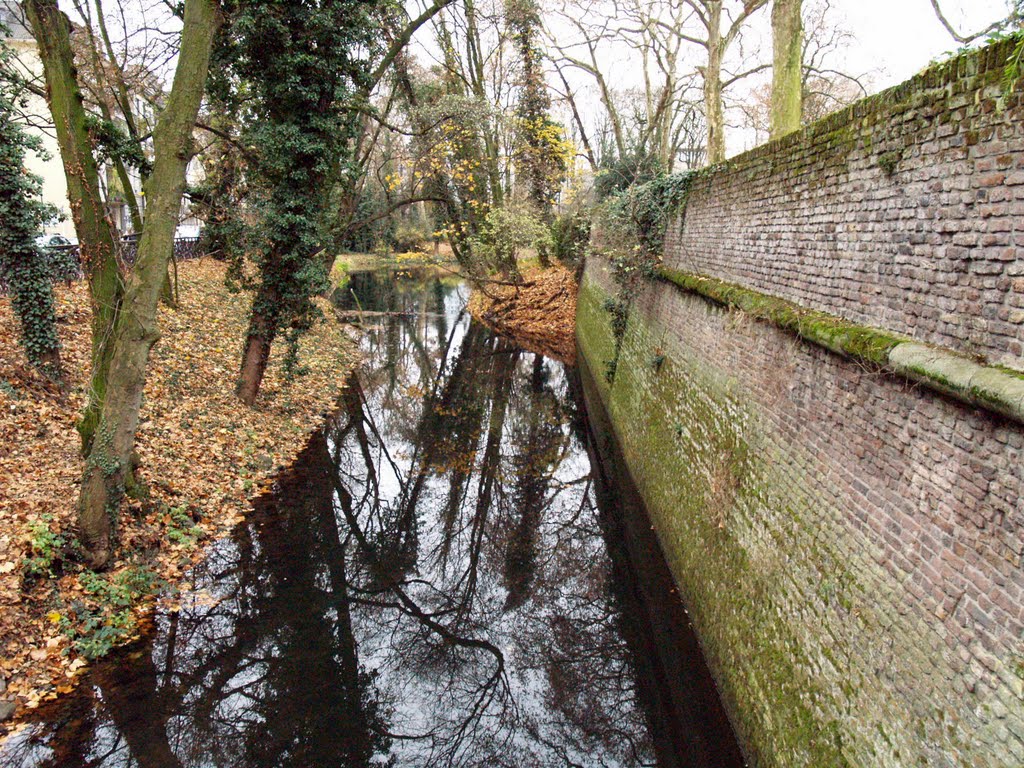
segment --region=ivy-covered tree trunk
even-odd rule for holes
[[[32,142],[13,120],[13,106],[4,94],[0,94],[0,223],[0,276],[6,280],[12,299],[12,306],[21,324],[21,343],[30,362],[50,377],[59,379],[62,374],[52,287],[52,276],[45,257],[34,241],[47,214],[47,207],[37,201],[42,183],[25,170],[25,155]]]
[[[801,16],[801,0],[774,0],[771,17],[773,37],[773,79],[771,99],[771,138],[777,138],[800,128],[802,113],[802,62],[803,34]]]
[[[87,404],[79,425],[84,455],[88,455],[107,389],[107,379],[111,358],[112,329],[123,291],[123,284],[116,259],[117,247],[112,225],[107,217],[100,189],[98,168],[94,157],[81,93],[78,85],[70,39],[70,22],[59,9],[56,0],[24,0],[23,5],[31,25],[43,65],[48,99],[67,182],[68,196],[79,244],[81,263],[89,285],[92,314],[92,362]]]
[[[386,8],[379,0],[324,0],[311,6],[268,0],[243,0],[237,3],[224,39],[223,88],[255,115],[247,124],[241,142],[247,149],[247,176],[258,219],[252,254],[259,271],[235,392],[242,401],[251,406],[257,398],[275,339],[286,330],[293,355],[298,333],[310,326],[318,311],[312,299],[329,287],[327,266],[318,254],[321,249],[332,187],[352,171],[352,145],[359,128],[360,113],[346,108],[359,99],[370,79],[371,66],[381,52],[380,15]]]
[[[535,0],[506,0],[506,17],[522,63],[522,89],[517,109],[522,145],[520,160],[525,169],[529,187],[529,195],[539,216],[546,226],[553,224],[553,206],[565,167],[565,162],[559,155],[558,148],[561,137],[561,128],[550,119],[551,101],[542,67],[543,54],[538,43],[541,27],[540,15]],[[537,248],[540,265],[546,269],[550,264],[547,246],[541,245]]]
[[[192,135],[207,77],[212,41],[220,20],[215,0],[186,0],[181,48],[170,95],[153,134],[155,161],[153,171],[146,184],[147,224],[141,237],[137,261],[129,277],[113,331],[112,355],[106,394],[92,447],[86,459],[79,501],[79,535],[91,567],[105,567],[112,554],[112,521],[123,497],[125,481],[132,469],[131,462],[150,350],[158,339],[157,309],[173,250],[174,233],[185,184],[186,167],[194,151]]]

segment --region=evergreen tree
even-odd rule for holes
[[[359,112],[350,108],[365,92],[382,51],[381,16],[389,6],[379,0],[325,0],[286,4],[275,0],[237,0],[229,10],[230,28],[223,37],[218,53],[221,73],[218,97],[227,101],[231,91],[244,106],[241,144],[247,147],[247,174],[250,181],[250,209],[257,219],[250,255],[259,269],[237,391],[244,403],[252,404],[257,396],[275,337],[287,331],[293,362],[298,335],[317,317],[313,297],[327,288],[328,262],[317,254],[324,239],[330,191],[352,171],[351,142],[359,127]]]
[[[14,120],[15,106],[6,90],[0,90],[0,277],[6,282],[12,296],[12,306],[21,323],[21,341],[30,362],[52,377],[60,378],[61,370],[51,273],[46,257],[35,241],[45,223],[54,217],[56,210],[40,201],[41,181],[25,169],[25,158],[28,151],[42,152],[37,138],[28,136]],[[1,48],[0,58],[6,59],[11,54],[7,48]]]

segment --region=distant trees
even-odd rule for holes
[[[701,102],[699,73],[686,65],[686,32],[693,19],[693,9],[685,3],[634,0],[613,7],[567,0],[557,10],[558,19],[576,34],[552,36],[551,44],[557,55],[552,60],[565,89],[581,139],[590,150],[591,167],[609,174],[612,187],[627,185],[647,168],[672,172],[680,159],[687,165],[701,165],[706,155],[706,122]],[[563,72],[574,70],[590,79],[604,112],[596,132],[584,123],[575,97]],[[612,70],[622,56],[642,73],[642,86],[623,88]]]
[[[568,66],[586,74],[593,80],[605,109],[618,160],[651,158],[662,170],[672,171],[678,159],[685,156],[689,164],[721,162],[725,155],[724,91],[750,75],[767,68],[768,64],[740,62],[736,69],[726,69],[727,55],[768,0],[693,0],[641,2],[637,0],[611,6],[568,0],[557,13],[578,34],[572,38],[563,37],[554,43],[559,53],[556,66]],[[642,86],[634,93],[616,93],[609,65],[624,48],[642,75]],[[702,132],[700,153],[693,153],[694,128]],[[636,126],[634,142],[629,141],[629,124]]]
[[[776,134],[796,128],[800,122],[844,103],[858,93],[818,60],[831,41],[807,42],[823,18],[817,2],[808,7],[800,0],[666,0],[586,3],[568,0],[551,13],[559,32],[543,38],[546,20],[534,0],[458,0],[433,20],[438,60],[426,69],[404,54],[395,60],[394,76],[366,112],[360,138],[373,167],[363,166],[356,199],[341,197],[335,206],[350,238],[352,222],[377,222],[401,209],[403,200],[419,205],[413,220],[399,213],[403,235],[429,223],[448,239],[464,273],[478,276],[489,271],[517,280],[516,267],[493,242],[495,211],[508,208],[503,223],[525,215],[551,225],[553,205],[580,157],[589,165],[598,197],[680,168],[693,168],[725,158],[726,94],[760,125],[756,103],[764,99],[766,133],[776,103]],[[738,85],[770,68],[776,71],[774,90],[750,90],[755,107],[746,110]],[[773,28],[777,67],[746,38]],[[553,115],[556,98],[567,108],[574,142]],[[520,218],[517,231],[532,230],[532,221]],[[772,8],[772,28],[767,23],[766,6]],[[805,36],[803,15],[810,19]]]
[[[552,208],[566,170],[567,159],[561,150],[562,130],[551,118],[551,98],[545,81],[543,67],[543,53],[539,46],[542,27],[539,12],[535,0],[506,0],[506,22],[511,32],[521,68],[520,91],[516,110],[518,119],[517,131],[520,137],[518,152],[519,165],[530,187],[527,194],[541,220],[549,226],[553,219]],[[538,252],[542,266],[548,266],[547,248],[541,247]]]
[[[434,21],[434,36],[443,53],[442,65],[433,72],[424,72],[418,82],[411,81],[406,93],[410,119],[422,135],[414,147],[416,159],[412,178],[422,177],[427,188],[444,201],[437,208],[439,230],[446,234],[464,272],[479,279],[492,269],[506,279],[519,280],[518,266],[505,249],[495,246],[487,218],[516,199],[520,182],[530,183],[529,160],[517,168],[517,137],[532,136],[518,146],[527,146],[533,140],[539,150],[546,106],[533,85],[532,105],[529,86],[523,92],[523,61],[509,45],[516,34],[527,47],[527,60],[536,75],[535,24],[530,19],[533,9],[528,0],[515,0],[511,6],[483,0],[460,0]],[[523,118],[527,112],[540,121],[532,126],[523,125],[516,115],[517,105]],[[533,155],[536,169],[542,175],[545,158],[540,151]],[[512,7],[512,23],[507,23],[506,11]],[[526,93],[524,102],[516,93]]]
[[[743,0],[742,5],[730,14],[724,14],[726,3],[722,0],[682,0],[690,7],[703,28],[703,33],[696,36],[684,35],[684,38],[701,46],[706,50],[706,63],[702,66],[705,118],[707,122],[707,142],[708,162],[713,164],[725,160],[725,129],[724,108],[722,95],[723,89],[750,72],[745,72],[723,79],[723,62],[727,52],[753,14],[765,6],[769,0]]]
[[[478,283],[495,272],[500,280],[518,281],[520,274],[513,253],[527,240],[537,246],[540,259],[546,259],[546,237],[534,238],[531,233],[547,231],[566,170],[573,162],[575,149],[551,114],[551,99],[545,79],[539,9],[532,0],[458,0],[431,19],[440,61],[429,69],[417,66],[407,55],[398,56],[380,96],[381,108],[371,117],[384,129],[375,141],[377,157],[361,191],[363,200],[379,198],[393,211],[406,204],[430,204],[429,210],[417,209],[417,220],[448,240],[454,257],[465,274]],[[514,233],[516,243],[501,241],[503,233]]]

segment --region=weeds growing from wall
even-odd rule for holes
[[[1009,94],[1014,90],[1024,74],[1024,32],[1017,34],[1018,39],[1015,47],[1010,55],[1004,70],[1003,79],[1003,84],[1004,96]]]
[[[614,380],[623,338],[627,327],[630,308],[643,283],[656,277],[662,258],[665,234],[672,219],[683,211],[695,172],[661,175],[611,196],[597,209],[591,244],[594,251],[608,258],[612,266],[614,281],[617,287],[617,295],[604,304],[610,315],[615,345],[614,359],[605,362],[605,377],[610,385]]]

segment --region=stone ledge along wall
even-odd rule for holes
[[[841,355],[664,280],[647,280],[633,297],[622,341],[616,345],[609,307],[620,294],[606,259],[588,258],[578,299],[577,338],[588,406],[603,408],[648,510],[744,748],[756,766],[1024,766],[1024,428],[1019,421],[967,404],[853,356]],[[1008,365],[1020,365],[1022,277],[1024,139],[1018,92],[1002,112],[995,106],[994,73],[1005,44],[957,59],[803,132],[745,155],[700,177],[666,246],[665,262],[676,269],[713,276],[857,322]],[[899,152],[891,177],[878,157]]]
[[[1020,86],[1007,97],[1001,81],[1013,41],[954,59],[892,89],[858,103],[800,132],[735,158],[719,171],[702,176],[693,183],[685,213],[668,229],[665,252],[666,267],[717,277],[807,306],[1009,366],[1024,367],[1024,157],[1024,108]]]

